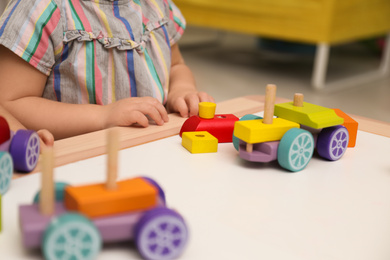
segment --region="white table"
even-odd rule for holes
[[[276,162],[270,164],[252,163],[241,161],[231,143],[219,145],[217,153],[207,154],[190,154],[181,145],[181,139],[178,135],[120,151],[119,179],[142,175],[153,177],[165,190],[169,207],[177,209],[185,218],[190,228],[190,241],[181,259],[192,260],[222,259],[227,260],[247,259],[282,260],[368,260],[390,260],[390,138],[360,131],[358,135],[357,146],[349,149],[340,161],[330,162],[314,157],[305,170],[297,173],[287,172],[280,168]],[[33,174],[13,181],[10,189],[3,199],[3,230],[0,234],[0,259],[43,259],[39,251],[28,252],[23,249],[21,243],[21,236],[18,224],[18,204],[30,203],[40,184],[40,174]],[[77,185],[87,183],[102,182],[105,178],[106,156],[103,155],[55,168],[55,177],[57,181],[64,181]],[[133,245],[122,244],[104,247],[98,259],[141,259]]]

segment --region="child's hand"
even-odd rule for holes
[[[42,130],[38,130],[37,133],[40,138],[41,151],[47,147],[50,147],[54,145],[54,138],[52,134],[52,133],[45,129],[40,129]]]
[[[105,112],[105,123],[104,128],[107,128],[115,126],[129,126],[136,123],[146,128],[149,124],[149,120],[148,117],[152,119],[157,125],[162,125],[169,120],[167,112],[165,108],[157,99],[150,97],[134,97],[120,100],[111,104],[104,106]]]
[[[187,117],[199,114],[198,113],[198,106],[199,102],[214,102],[214,100],[211,96],[204,92],[198,92],[195,90],[188,91],[180,90],[175,91],[170,91],[169,94],[167,104],[167,108],[169,112],[178,112],[183,117]]]

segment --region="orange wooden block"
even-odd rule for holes
[[[118,182],[117,183],[117,189],[111,190],[107,189],[104,183],[76,187],[68,186],[65,190],[65,205],[67,209],[77,211],[91,217],[95,217],[104,216],[127,212],[142,210],[153,207],[157,204],[158,193],[157,189],[142,178],[135,178]]]
[[[338,116],[344,118],[344,122],[342,125],[346,127],[349,133],[349,140],[348,147],[355,147],[356,143],[358,127],[358,122],[353,119],[345,113],[339,109],[333,109]]]

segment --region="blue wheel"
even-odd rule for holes
[[[59,216],[58,218],[53,219],[44,232],[42,247],[45,259],[56,260],[66,259],[89,260],[95,259],[100,251],[102,243],[100,233],[91,221],[82,215],[75,213],[70,213]]]
[[[10,149],[10,153],[13,159],[14,163],[15,170],[19,172],[30,172],[34,169],[38,162],[40,151],[40,140],[38,135],[35,131],[29,130],[18,130],[14,136],[11,142]]]
[[[135,239],[138,250],[144,259],[153,260],[166,260],[175,259],[181,255],[184,250],[188,240],[188,229],[182,217],[174,211],[164,207],[152,209],[144,214],[144,215],[137,224],[135,228]]]
[[[263,119],[262,117],[251,114],[248,114],[239,119],[239,121],[245,121],[259,119]],[[239,138],[237,138],[234,134],[233,132],[232,142],[234,147],[238,152],[239,148]]]
[[[9,188],[11,181],[13,173],[13,163],[11,155],[7,152],[0,151],[0,194],[3,195],[6,193]]]
[[[55,185],[55,200],[58,202],[60,202],[64,200],[64,193],[65,187],[69,186],[69,184],[62,182],[56,182]],[[33,203],[39,203],[40,197],[40,191],[38,191],[35,195],[33,201]]]
[[[278,148],[278,152],[277,156],[280,166],[288,170],[295,172],[304,169],[312,157],[314,149],[314,140],[312,134],[306,130],[298,128],[294,128],[287,131],[281,140]]]

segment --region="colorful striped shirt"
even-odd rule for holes
[[[133,97],[152,96],[164,103],[166,102],[171,62],[171,45],[175,44],[181,36],[185,28],[185,21],[181,13],[171,0],[11,0],[0,20],[0,43],[12,51],[40,71],[49,77],[44,90],[43,97],[60,102],[82,104],[88,103],[105,105],[127,97]]]

